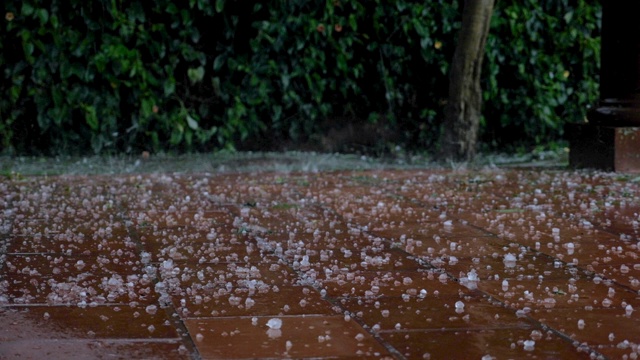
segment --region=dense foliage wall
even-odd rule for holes
[[[272,148],[288,143],[322,143],[324,134],[349,122],[377,123],[390,140],[414,148],[431,148],[437,139],[447,94],[448,67],[455,45],[455,35],[460,26],[460,9],[456,1],[309,0],[246,2],[238,0],[132,1],[116,0],[8,0],[4,2],[4,21],[0,29],[0,145],[3,153],[96,153],[170,150],[187,151],[226,148]],[[563,122],[579,120],[597,97],[600,6],[584,0],[504,1],[497,2],[485,62],[483,140],[490,146],[539,143],[561,138]]]

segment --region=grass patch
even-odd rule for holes
[[[280,210],[297,209],[299,206],[297,204],[287,203],[282,203],[271,206],[273,207],[270,208],[276,210]]]

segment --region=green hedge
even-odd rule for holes
[[[540,144],[559,139],[563,134],[563,124],[583,120],[589,107],[598,101],[598,79],[600,64],[600,40],[601,8],[599,4],[582,0],[549,0],[539,1],[529,0],[521,4],[510,1],[498,1],[486,47],[487,57],[483,77],[485,81],[483,85],[485,105],[484,114],[484,139],[487,143],[496,145],[515,144],[519,141],[531,144]]]
[[[141,150],[192,151],[232,148],[274,147],[284,142],[318,142],[319,134],[346,119],[366,119],[400,135],[395,139],[411,148],[433,148],[437,140],[447,93],[448,67],[455,45],[455,35],[461,24],[458,3],[441,0],[427,2],[360,0],[242,2],[238,0],[138,1],[107,0],[83,1],[7,0],[0,40],[0,65],[3,71],[0,86],[0,143],[4,153],[32,154],[137,152]],[[600,7],[582,0],[498,1],[487,46],[483,139],[490,146],[540,143],[561,138],[563,122],[581,119],[597,97]]]

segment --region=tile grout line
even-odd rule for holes
[[[145,266],[144,271],[151,277],[151,282],[154,286],[162,281],[161,276],[157,268],[152,265],[151,260],[143,262],[141,253],[146,252],[136,228],[133,226],[133,222],[126,213],[126,210],[119,201],[117,204],[119,217],[123,221],[128,232],[132,240],[136,245],[137,251],[140,258],[140,263]],[[197,347],[192,337],[170,299],[167,304],[156,301],[163,309],[177,331],[181,342],[186,348],[193,360],[200,360],[201,357]]]
[[[526,315],[527,320],[534,326],[543,330],[550,330],[559,337],[573,345],[575,342],[566,334],[547,325],[528,315]],[[451,279],[457,282],[459,282],[457,277],[443,269],[439,269],[428,263],[423,262],[418,259],[416,259],[414,255],[407,252],[403,249],[397,247],[397,250],[407,255],[407,258],[412,258],[421,266],[425,266],[430,269],[444,273]],[[501,307],[512,310],[517,310],[487,292],[477,289],[471,291],[473,292],[477,292],[487,299],[491,303],[498,303]],[[384,193],[391,196],[396,196],[422,207],[427,208],[427,206],[419,200],[409,199],[405,196],[396,194],[385,189]],[[353,224],[363,233],[378,237],[384,239],[386,243],[390,244],[393,242],[386,237],[377,235],[371,232],[365,227],[360,224]],[[490,237],[500,238],[497,235],[473,224],[466,223],[466,224],[487,233]],[[591,347],[587,347],[591,352],[596,354],[601,359],[608,359],[605,356]],[[327,209],[341,218],[343,217],[333,209]],[[454,216],[452,218],[458,221],[463,221],[459,218]],[[545,255],[555,259],[554,257],[543,253]],[[319,206],[321,208],[325,208],[323,206]]]
[[[404,355],[392,345],[386,341],[376,332],[374,332],[372,328],[367,325],[361,320],[356,317],[351,317],[351,319],[359,325],[368,333],[379,343],[393,355],[399,359],[407,359]],[[343,314],[347,314],[351,315],[351,311],[348,309],[339,301],[340,297],[329,297],[325,296],[324,299],[331,304],[340,308],[343,312]],[[336,212],[332,207],[327,207],[323,204],[311,204],[311,207],[315,207],[319,209],[327,211],[335,215],[340,219],[348,226],[349,222],[345,221],[344,217],[340,214]],[[363,235],[368,232],[362,231]],[[316,286],[313,287],[318,291]]]
[[[355,318],[350,316],[350,311],[343,306],[337,298],[322,295],[321,289],[319,289],[317,284],[306,284],[309,286],[320,295],[320,297],[334,309],[339,308],[342,312],[343,316],[349,315],[351,320],[352,320],[357,324],[391,354],[396,358],[402,360],[406,360],[405,356],[392,346],[386,342],[378,335],[371,330],[367,325]],[[295,273],[300,284],[304,285],[302,282],[304,273],[292,266],[292,263],[282,256],[276,255],[274,250],[268,250],[287,266],[291,270]],[[334,213],[333,209],[328,209],[318,205],[319,204],[311,204],[308,206],[327,210]],[[250,234],[253,241],[255,241],[258,248],[262,250],[260,243],[253,234]],[[238,214],[231,212],[234,216],[238,217]]]
[[[534,256],[542,256],[551,260],[557,261],[563,264],[563,267],[570,269],[574,269],[578,270],[587,277],[592,278],[599,275],[604,281],[610,281],[627,292],[637,295],[638,291],[634,290],[628,286],[620,283],[604,274],[589,270],[581,266],[575,265],[542,251],[537,250],[526,245],[521,244],[516,241],[510,241],[508,242],[518,244],[519,247],[523,247]],[[502,239],[499,235],[467,221],[466,225],[475,228],[484,232],[495,238]],[[455,220],[461,221],[460,219],[454,217]]]
[[[541,330],[548,330],[552,332],[557,336],[572,345],[576,342],[567,334],[561,331],[551,327],[527,314],[526,317],[528,321]],[[487,292],[476,288],[477,289],[471,291],[480,293],[484,297],[491,303],[496,303],[505,309],[514,310],[518,310]],[[498,235],[465,220],[464,224],[482,231],[492,237],[500,239]],[[392,193],[385,191],[385,193],[395,196],[400,196],[400,197],[424,208],[428,207],[419,200],[413,199],[407,199],[405,196]],[[587,346],[590,352],[597,355],[598,359],[607,360],[608,358],[598,351],[592,346]],[[555,260],[555,259],[560,260],[548,254],[536,251],[535,253],[538,253]],[[443,270],[450,278],[454,279],[454,281],[459,282],[456,277],[448,272]],[[463,220],[455,216],[450,216],[455,220],[462,223]],[[525,247],[529,251],[533,250],[528,246],[520,245]],[[587,275],[588,275],[587,269],[580,269]],[[397,249],[407,254],[412,255],[401,249]],[[385,240],[389,241],[386,237]],[[577,350],[580,347],[576,347]]]

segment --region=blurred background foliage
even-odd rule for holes
[[[448,89],[448,69],[461,19],[460,1],[302,0],[254,2],[231,0],[140,1],[108,0],[83,1],[77,0],[5,0],[4,20],[0,30],[0,145],[2,154],[34,154],[135,153],[142,151],[207,151],[220,149],[267,150],[298,149],[340,151],[347,149],[382,151],[400,146],[409,150],[431,152],[437,145]],[[598,3],[583,0],[497,1],[487,46],[483,77],[484,113],[481,129],[484,150],[512,149],[560,141],[565,122],[583,120],[588,106],[598,99],[599,42],[601,9]]]

